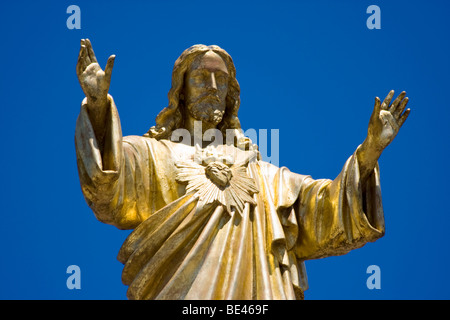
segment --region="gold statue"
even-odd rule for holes
[[[77,68],[77,75],[85,95],[77,121],[75,139],[78,167],[82,190],[88,204],[100,221],[124,229],[134,229],[119,251],[118,258],[124,265],[122,280],[128,287],[128,299],[303,299],[308,285],[303,261],[346,253],[384,236],[384,221],[377,160],[386,146],[391,143],[411,111],[404,111],[408,101],[403,91],[391,104],[394,92],[390,92],[382,103],[376,97],[374,110],[369,122],[367,138],[348,159],[338,177],[334,180],[320,179],[294,173],[261,160],[256,146],[243,136],[238,116],[240,90],[232,58],[218,46],[195,45],[183,52],[174,65],[168,106],[158,114],[155,125],[143,136],[122,136],[118,111],[108,91],[115,57],[110,57],[103,72],[96,59],[90,41],[82,39]],[[175,132],[188,134],[192,139],[175,142],[170,138]],[[220,133],[213,142],[201,138],[211,128]],[[216,143],[226,136],[228,142]]]

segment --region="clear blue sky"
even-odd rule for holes
[[[217,44],[229,52],[234,60],[241,89],[241,108],[239,114],[243,129],[280,129],[280,164],[297,173],[308,174],[315,178],[336,178],[346,160],[364,139],[375,96],[383,99],[390,89],[407,91],[411,115],[394,142],[385,151],[379,161],[386,226],[386,236],[346,255],[306,262],[310,288],[305,294],[305,299],[450,299],[448,269],[450,262],[448,227],[450,223],[449,194],[449,133],[450,43],[448,19],[449,3],[442,1],[127,1],[78,1],[4,2],[0,5],[0,33],[2,41],[0,83],[0,133],[5,143],[0,160],[2,170],[0,228],[0,299],[125,299],[126,288],[121,282],[122,266],[116,259],[119,248],[129,232],[98,222],[85,202],[79,185],[74,144],[75,123],[83,96],[75,71],[80,38],[90,38],[100,64],[103,68],[109,55],[116,55],[110,91],[118,106],[124,135],[145,133],[167,101],[173,63],[183,50],[196,43]],[[81,290],[67,290],[66,267],[77,264],[81,269]],[[73,3],[81,8],[81,30],[68,30],[66,8]],[[381,7],[381,30],[368,30],[366,8],[372,4]],[[366,268],[377,264],[381,270],[381,290],[368,290]]]

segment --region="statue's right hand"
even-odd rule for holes
[[[88,105],[93,106],[101,106],[105,105],[107,101],[107,97],[111,79],[112,70],[114,63],[115,56],[113,55],[109,57],[104,72],[100,67],[95,56],[91,43],[88,39],[82,39],[76,70],[79,81],[88,101]]]

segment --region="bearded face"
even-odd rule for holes
[[[194,60],[186,74],[185,81],[185,101],[188,112],[194,119],[211,124],[216,125],[220,123],[225,112],[226,106],[226,98],[228,90],[228,72],[225,63],[221,57],[212,51],[208,52]]]

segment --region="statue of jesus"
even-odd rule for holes
[[[104,71],[100,68],[89,40],[83,38],[76,69],[79,81],[85,94],[76,126],[75,140],[79,177],[85,199],[99,221],[124,229],[133,229],[119,251],[118,258],[124,265],[122,280],[128,287],[128,299],[302,299],[308,286],[304,264],[305,260],[345,254],[384,236],[384,218],[377,161],[383,151],[393,140],[409,115],[410,109],[405,110],[408,100],[403,92],[393,101],[394,91],[389,92],[383,103],[376,97],[374,109],[369,121],[367,137],[347,160],[341,172],[334,180],[322,179],[316,180],[306,175],[294,173],[261,160],[257,146],[243,135],[238,115],[240,90],[233,61],[229,54],[218,46],[194,45],[183,52],[174,65],[168,106],[157,115],[155,125],[143,136],[122,136],[119,114],[112,96],[108,93],[115,56],[109,57]],[[221,139],[204,139],[208,130],[215,130]],[[176,141],[172,136],[181,133],[192,138]]]

